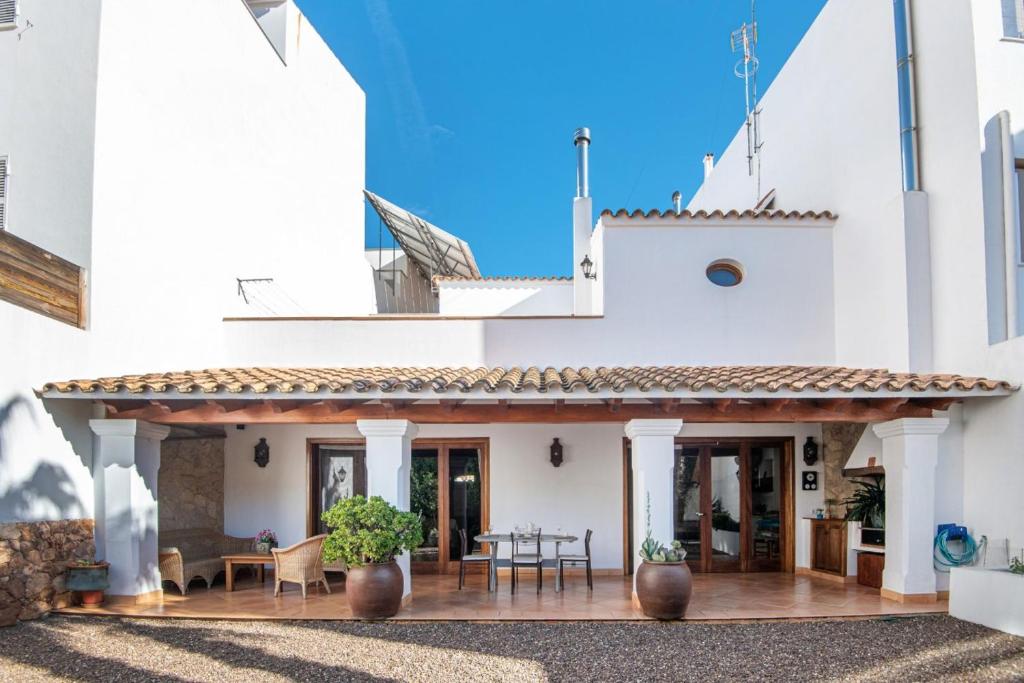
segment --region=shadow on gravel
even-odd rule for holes
[[[552,680],[587,679],[765,680],[852,679],[863,680],[918,680],[939,677],[984,680],[988,671],[994,679],[1024,680],[1024,639],[944,616],[921,616],[873,620],[762,623],[752,624],[634,623],[583,622],[565,623],[379,622],[287,622],[304,629],[452,650],[533,660],[544,668]]]
[[[4,659],[45,670],[54,676],[80,680],[84,678],[91,679],[134,681],[180,682],[186,679],[170,674],[158,674],[101,656],[102,654],[93,655],[69,649],[64,641],[51,629],[60,627],[60,621],[50,620],[46,624],[39,622],[23,622],[2,633],[6,635],[18,628],[23,633],[31,629],[31,635],[27,638],[4,639],[0,654]],[[0,680],[15,680],[7,678],[0,668]]]
[[[215,659],[228,666],[285,675],[295,680],[306,680],[313,678],[328,680],[363,681],[367,682],[388,680],[338,665],[325,665],[302,658],[287,656],[287,639],[280,638],[281,655],[268,653],[265,648],[256,649],[246,642],[242,642],[235,636],[216,627],[217,622],[211,622],[210,626],[197,627],[195,621],[175,627],[176,620],[165,620],[156,625],[153,621],[145,622],[129,619],[118,619],[111,633],[119,632],[127,637],[142,637],[187,652],[195,652]],[[183,637],[181,631],[187,627],[187,636]]]

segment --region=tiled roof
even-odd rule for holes
[[[434,275],[433,280],[439,282],[572,282],[572,276],[487,276],[471,277],[452,275]]]
[[[729,391],[851,392],[855,390],[909,393],[927,391],[1001,392],[1015,389],[1008,382],[946,374],[931,375],[891,373],[886,370],[815,366],[667,366],[663,367],[529,368],[388,368],[237,368],[100,378],[46,383],[41,392],[72,393],[135,393],[156,392],[253,394],[278,393],[295,394],[405,391],[443,394],[507,390],[516,393],[588,391],[645,391],[697,392],[702,390]]]
[[[741,218],[762,220],[783,219],[833,220],[838,217],[830,211],[787,211],[779,209],[771,209],[756,211],[751,209],[743,210],[731,210],[725,211],[718,209],[710,211],[702,210],[695,211],[685,210],[681,211],[652,209],[646,212],[640,209],[631,211],[621,208],[613,212],[610,208],[604,210],[599,214],[603,217],[626,218],[660,218],[737,219]]]

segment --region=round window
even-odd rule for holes
[[[706,276],[713,284],[723,287],[732,287],[740,284],[743,278],[743,272],[739,263],[731,260],[718,260],[710,264],[706,270]]]

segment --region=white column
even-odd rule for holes
[[[418,430],[415,424],[407,420],[383,420],[357,420],[357,428],[366,438],[367,490],[369,496],[379,496],[403,511],[410,511],[411,443]],[[404,577],[403,602],[411,597],[410,556],[404,552],[397,560]]]
[[[675,438],[682,429],[682,419],[633,419],[625,425],[625,434],[631,441],[633,484],[633,529],[634,567],[640,565],[639,550],[647,534],[648,524],[648,504],[650,515],[650,528],[654,538],[667,545],[674,539],[673,511],[674,507],[674,485],[673,481]]]
[[[886,551],[882,596],[903,601],[912,595],[918,600],[930,600],[936,597],[936,580],[933,565],[933,541],[935,533],[935,481],[938,452],[938,437],[949,425],[948,417],[905,418],[874,425],[873,430],[882,441],[882,453],[886,476]]]
[[[110,587],[107,592],[114,596],[148,596],[162,590],[158,562],[158,472],[160,465],[160,443],[171,432],[168,427],[131,419],[94,419],[89,422],[91,430],[96,434],[93,471],[99,502],[96,523],[97,556],[109,562]]]

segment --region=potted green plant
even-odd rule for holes
[[[884,479],[879,476],[874,476],[871,481],[854,481],[854,484],[861,488],[843,502],[847,506],[846,521],[860,521],[864,527],[880,529],[884,528],[885,520],[885,496]]]
[[[323,513],[322,518],[330,530],[324,545],[324,559],[328,564],[340,560],[348,567],[346,579],[346,595],[354,616],[363,619],[381,619],[393,616],[400,610],[403,593],[403,575],[395,560],[400,553],[413,550],[422,543],[423,535],[420,515],[409,512],[402,512],[379,496],[367,498],[357,495],[340,501]]]
[[[255,547],[257,553],[266,554],[270,554],[272,548],[278,547],[278,540],[274,531],[266,529],[259,532],[255,537]]]
[[[66,574],[66,587],[77,594],[81,604],[86,607],[97,607],[103,604],[104,598],[104,592],[109,586],[109,579],[108,575],[109,565],[106,561],[97,562],[92,560],[81,559],[68,564]]]
[[[642,561],[636,575],[636,594],[644,614],[653,618],[665,620],[683,618],[692,594],[692,578],[691,573],[685,561],[686,553],[679,541],[673,540],[668,547],[654,538],[650,526],[650,502],[648,494],[646,506],[646,537],[641,546],[639,553]]]

